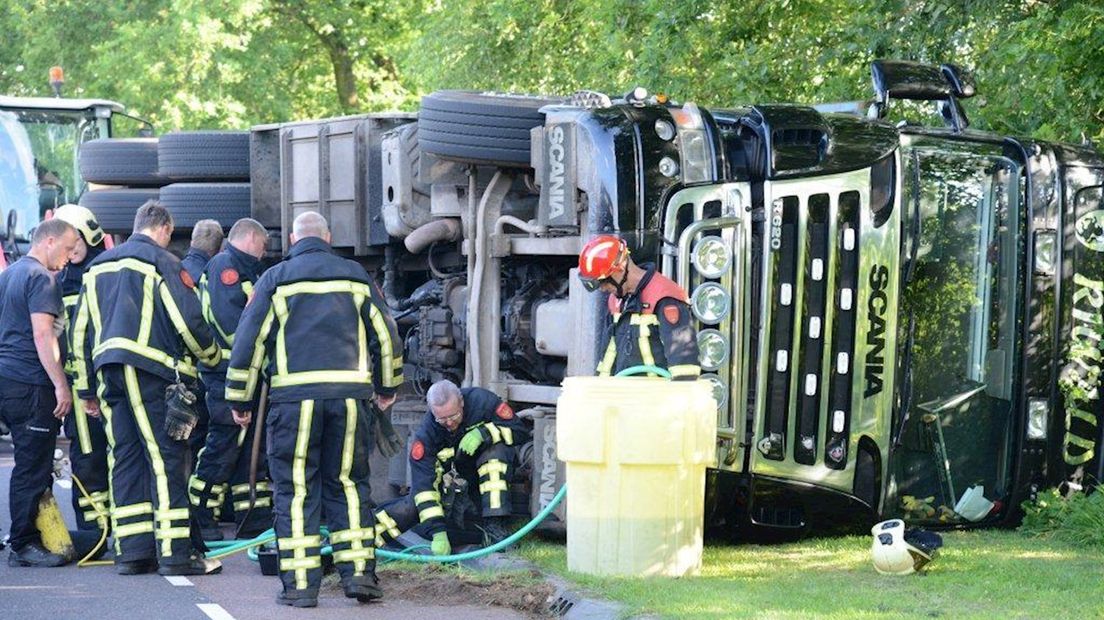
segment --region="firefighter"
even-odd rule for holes
[[[196,222],[192,229],[190,246],[181,263],[194,282],[199,283],[208,263],[221,249],[224,238],[222,226],[218,221],[211,219],[204,219]],[[204,447],[210,418],[206,402],[206,388],[202,375],[196,385],[197,411],[200,417],[189,441],[194,462],[198,458],[198,452]],[[194,291],[199,292],[198,286]]]
[[[368,459],[372,433],[371,398],[384,411],[393,403],[402,378],[402,345],[381,292],[359,264],[336,256],[329,243],[330,233],[325,219],[313,211],[295,217],[291,238],[292,246],[287,260],[269,269],[256,283],[253,297],[241,315],[227,372],[225,396],[232,403],[234,419],[244,428],[249,423],[264,361],[270,382],[267,428],[268,462],[272,481],[280,576],[283,584],[277,603],[298,607],[315,607],[322,574],[320,524],[324,512],[329,528],[334,562],[340,574],[345,595],[363,602],[382,596],[375,573],[374,524],[370,494]]]
[[[597,368],[598,376],[610,376],[632,366],[652,365],[667,369],[675,380],[696,380],[700,374],[696,336],[685,291],[676,283],[656,271],[654,264],[636,265],[631,258],[626,244],[621,238],[611,235],[598,235],[585,245],[579,257],[579,278],[588,291],[601,291],[608,294],[608,308],[613,318],[601,340],[599,350],[605,352]]]
[[[78,232],[63,220],[47,220],[36,227],[28,254],[0,273],[0,415],[10,429],[14,460],[9,486],[9,508],[11,517],[9,566],[62,566],[66,557],[46,551],[35,524],[40,499],[52,485],[53,457],[56,437],[62,418],[71,410],[72,398],[58,345],[63,314],[62,296],[52,273],[64,267],[77,244]]]
[[[438,555],[448,555],[452,550],[441,496],[446,492],[446,477],[465,480],[469,496],[479,508],[485,544],[492,544],[507,537],[506,521],[512,513],[509,490],[518,461],[517,449],[529,440],[530,432],[508,404],[491,391],[473,387],[461,389],[447,379],[433,384],[427,392],[429,410],[415,433],[409,456],[412,477],[410,494],[383,505],[377,513],[377,545],[382,546],[393,541],[404,531],[420,523],[425,534],[432,539],[431,550]]]
[[[193,514],[205,540],[222,540],[216,521],[217,513],[229,491],[241,535],[249,538],[271,527],[271,496],[264,459],[259,461],[255,506],[253,511],[248,511],[250,493],[249,482],[250,450],[255,432],[264,432],[252,423],[244,430],[236,424],[224,395],[226,370],[240,316],[262,271],[260,259],[264,256],[267,237],[266,229],[256,220],[245,218],[236,222],[229,232],[226,247],[209,262],[199,284],[201,302],[206,320],[213,329],[222,352],[220,363],[213,367],[200,366],[201,378],[207,389],[206,397],[210,420],[205,446],[200,452],[195,472],[188,485]],[[255,411],[257,403],[252,401],[248,408]],[[247,512],[250,522],[241,523]]]
[[[111,487],[111,526],[115,540],[116,572],[127,575],[157,571],[163,575],[195,575],[221,571],[220,562],[205,559],[192,545],[187,487],[187,438],[197,414],[187,409],[189,396],[181,381],[194,382],[197,375],[192,356],[202,363],[217,364],[220,353],[211,331],[203,319],[193,279],[166,249],[174,229],[171,215],[158,201],[150,200],[136,211],[134,233],[128,241],[100,255],[86,271],[73,328],[73,346],[77,355],[75,387],[90,415],[102,410],[112,448]]]
[[[85,410],[82,402],[74,390],[73,412],[64,420],[65,435],[70,439],[69,457],[73,476],[79,480],[87,496],[75,485],[71,495],[78,530],[97,530],[108,528],[109,488],[108,482],[107,437],[101,418],[90,416]],[[67,332],[71,331],[83,275],[88,265],[104,251],[105,235],[93,213],[85,207],[66,203],[54,211],[54,218],[67,222],[79,232],[78,243],[69,263],[57,276],[62,296],[68,327]],[[75,369],[73,351],[69,349],[65,369],[71,383],[74,379]]]

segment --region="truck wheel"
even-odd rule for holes
[[[544,115],[538,110],[545,105],[563,103],[563,99],[525,95],[445,90],[423,97],[418,123],[418,141],[421,148],[440,157],[466,162],[525,168],[530,166],[530,129],[544,124]]]
[[[111,139],[105,138],[88,141],[80,146],[79,159],[79,169],[84,180],[89,182],[110,185],[124,185],[148,187],[159,187],[169,182],[158,174],[158,140],[154,138]]]
[[[175,228],[179,230],[192,228],[200,219],[215,219],[227,230],[239,219],[250,216],[251,210],[250,183],[176,183],[162,188],[160,195],[160,201],[173,216]]]
[[[188,132],[174,132],[161,136],[158,145],[158,159],[160,174],[174,181],[196,181],[209,180],[232,181],[248,181],[250,177],[249,132],[239,131],[192,131]]]
[[[159,190],[155,188],[107,188],[87,191],[80,197],[79,204],[86,207],[93,212],[101,226],[108,233],[130,233],[133,229],[135,214],[138,208],[149,200],[156,200],[159,196]]]

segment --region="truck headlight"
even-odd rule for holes
[[[697,336],[697,341],[699,352],[699,362],[702,369],[708,371],[718,370],[728,359],[729,351],[729,346],[725,337],[717,329],[706,329],[699,332]]]
[[[728,391],[727,385],[717,374],[704,374],[700,376],[701,380],[709,381],[712,387],[713,395],[719,409],[724,409],[727,403]]]
[[[694,290],[691,300],[691,309],[697,319],[703,323],[711,325],[717,324],[728,314],[731,303],[730,296],[721,285],[714,282],[708,282],[701,285]]]
[[[671,116],[677,128],[679,148],[682,164],[682,179],[685,184],[701,183],[711,181],[713,177],[713,152],[700,110],[694,103],[687,103],[681,108],[670,108]]]
[[[712,279],[718,278],[728,271],[732,258],[729,248],[719,237],[704,237],[696,245],[691,256],[694,266],[704,277]]]

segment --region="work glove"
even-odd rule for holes
[[[404,446],[393,427],[390,417],[390,413],[382,411],[373,405],[375,422],[375,437],[376,445],[381,455],[386,458],[390,458],[402,451]]]
[[[451,554],[451,546],[446,532],[442,531],[433,535],[431,546],[431,549],[434,555],[442,556]]]
[[[476,428],[467,432],[460,441],[458,447],[461,452],[469,456],[473,456],[478,448],[483,443],[484,439],[482,432],[480,428]]]
[[[169,438],[176,441],[183,441],[189,438],[199,418],[195,410],[196,396],[184,384],[177,382],[169,385],[166,390],[166,411],[164,423],[164,429]]]

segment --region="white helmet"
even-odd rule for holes
[[[96,246],[103,242],[104,233],[94,214],[86,207],[73,204],[65,204],[54,210],[53,216],[74,226],[81,235],[88,246]]]
[[[873,535],[872,552],[874,567],[880,574],[897,574],[902,575],[921,571],[934,557],[937,551],[942,545],[942,538],[937,534],[916,528],[906,529],[903,520],[893,519],[876,524],[871,531]]]

